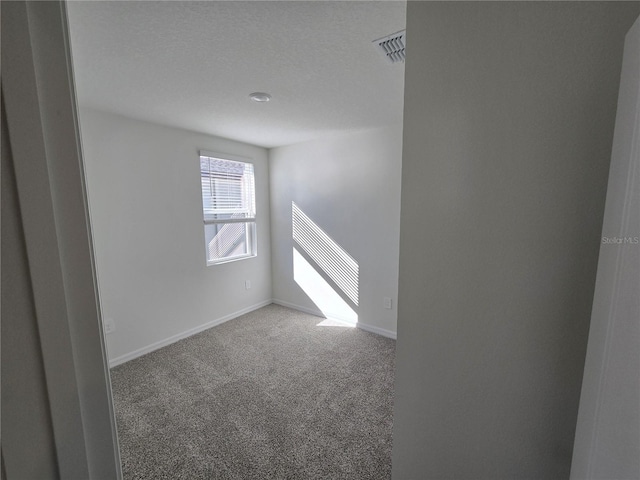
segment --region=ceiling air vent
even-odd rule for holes
[[[405,60],[405,42],[406,30],[375,40],[373,43],[391,63],[404,62]]]

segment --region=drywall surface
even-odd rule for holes
[[[343,299],[355,314],[360,326],[393,337],[396,331],[396,321],[402,132],[399,126],[370,130],[277,148],[270,150],[273,279],[274,301],[348,321],[338,302]],[[312,222],[332,240],[327,246],[312,240],[305,246],[293,239],[292,210],[294,202],[304,223]],[[322,255],[332,256],[341,249],[358,263],[358,277],[355,282],[340,270],[339,261],[322,261]],[[304,271],[298,271],[301,261],[312,275],[318,275],[327,282],[328,296],[339,297],[333,300],[312,289],[323,280],[304,282]],[[357,306],[339,285],[344,282],[358,285]],[[392,298],[391,309],[384,309],[383,297]],[[332,267],[340,271],[332,275]]]
[[[393,479],[463,479],[568,478],[572,452],[600,240],[624,36],[638,12],[638,3],[548,2],[409,2],[407,14],[407,51],[402,178],[398,329],[393,464]]]
[[[573,456],[571,478],[575,480],[592,479],[640,479],[640,180],[640,17],[626,37],[611,165],[609,176],[596,285]]]
[[[265,149],[232,141],[134,120],[91,109],[80,109],[80,123],[98,276],[103,316],[115,320],[116,330],[107,335],[109,358],[115,360],[127,358],[171,338],[270,301],[271,295],[268,163]],[[206,266],[199,163],[199,149],[250,158],[254,164],[256,178],[258,257],[211,266]],[[251,281],[251,289],[245,290],[245,280]]]

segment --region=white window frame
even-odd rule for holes
[[[202,150],[200,150],[198,159],[200,167],[200,183],[201,197],[203,202],[202,207],[203,219],[205,234],[205,257],[207,266],[217,265],[255,257],[257,256],[257,227],[256,208],[255,177],[255,165],[252,159],[244,157],[233,155]],[[249,181],[250,187],[253,191],[249,193],[251,205],[248,211],[242,212],[248,216],[241,218],[215,219],[208,216],[205,212],[205,194],[203,190],[202,183],[203,174],[201,165],[202,157],[205,157],[225,161],[235,162],[251,166],[252,172],[252,177]],[[210,259],[206,230],[208,225],[232,225],[235,224],[245,224],[245,241],[248,246],[248,253],[226,256],[216,259]]]

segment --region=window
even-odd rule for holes
[[[252,164],[220,157],[222,156],[200,151],[200,163],[205,242],[207,265],[210,265],[256,256],[256,217],[254,169]]]

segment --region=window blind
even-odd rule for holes
[[[252,164],[248,163],[223,159],[201,155],[200,161],[203,213],[205,223],[229,223],[233,221],[240,221],[255,220],[256,211],[255,204],[255,188],[254,169]]]

